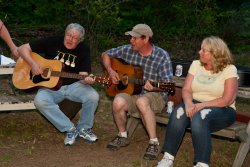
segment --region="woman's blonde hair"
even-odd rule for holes
[[[227,66],[233,64],[234,64],[233,56],[230,51],[227,45],[221,38],[215,36],[211,36],[206,38],[202,41],[201,47],[206,46],[213,57],[212,62],[212,71],[215,73],[217,73],[221,71]],[[204,63],[201,64],[204,65]]]

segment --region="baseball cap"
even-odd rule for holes
[[[133,37],[141,37],[142,35],[150,37],[154,36],[153,35],[153,33],[151,29],[148,25],[144,24],[136,24],[138,25],[134,26],[132,30],[124,33],[126,34],[124,35],[131,35]]]

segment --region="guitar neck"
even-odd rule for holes
[[[141,79],[129,78],[128,77],[128,81],[135,84],[142,86],[145,85],[146,81]],[[159,82],[155,81],[150,83],[152,84],[151,85],[154,87],[158,87],[159,86]]]
[[[63,78],[69,78],[82,80],[83,79],[87,76],[86,75],[82,75],[73,73],[62,72],[58,71],[52,71],[51,73],[51,77],[52,76]]]

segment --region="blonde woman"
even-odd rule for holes
[[[200,58],[192,63],[188,72],[182,91],[183,102],[176,107],[172,113],[166,131],[163,149],[164,155],[161,161],[159,162],[157,167],[172,167],[174,159],[184,136],[186,128],[191,128],[191,132],[194,151],[194,167],[207,167],[209,166],[212,147],[211,138],[211,133],[225,128],[233,124],[236,118],[235,100],[237,92],[237,81],[238,77],[236,68],[233,64],[233,60],[230,52],[225,42],[218,37],[212,36],[203,40],[201,46],[199,53]]]

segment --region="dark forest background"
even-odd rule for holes
[[[17,45],[28,42],[34,39],[56,34],[63,34],[66,25],[72,22],[77,22],[83,25],[86,29],[86,41],[90,47],[92,52],[93,60],[99,60],[101,51],[102,52],[109,48],[128,43],[128,37],[124,36],[124,32],[130,30],[135,24],[142,23],[148,24],[154,30],[153,42],[168,51],[173,59],[177,59],[192,60],[198,57],[197,53],[200,47],[201,40],[206,37],[211,35],[215,35],[220,37],[226,41],[235,57],[236,63],[242,65],[250,67],[250,0],[63,0],[59,1],[55,0],[0,0],[0,18],[4,21]],[[2,40],[0,42],[1,47],[5,45]]]

